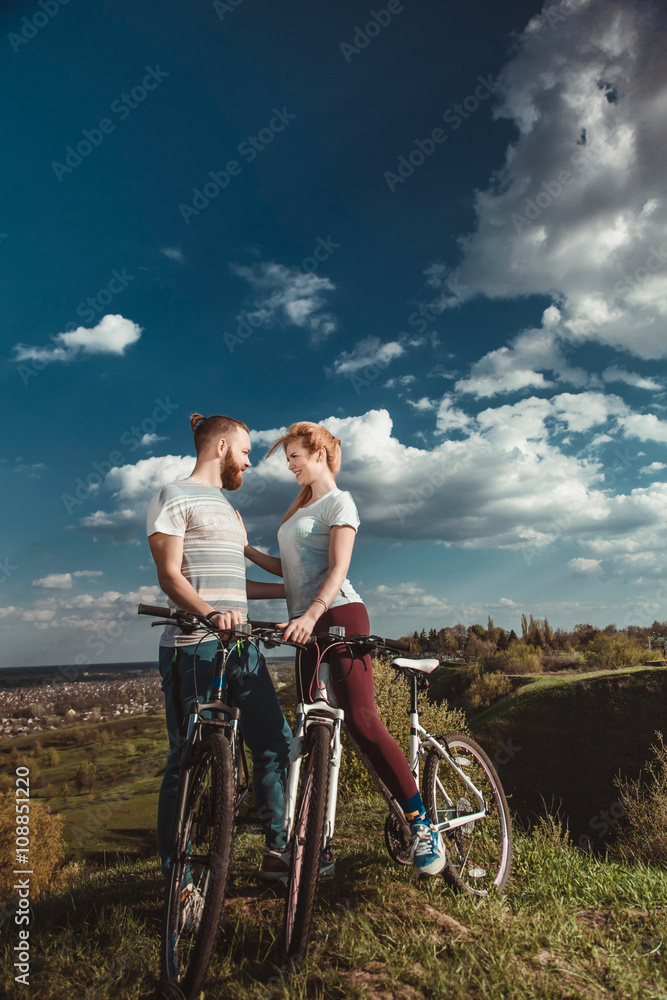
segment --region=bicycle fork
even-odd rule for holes
[[[341,731],[344,714],[342,709],[334,708],[324,701],[316,701],[312,703],[300,703],[297,707],[297,720],[295,733],[291,745],[282,824],[282,829],[286,833],[288,844],[292,835],[295,818],[297,794],[303,755],[303,750],[307,729],[315,723],[325,724],[330,731],[331,744],[330,748],[329,777],[323,848],[334,834],[339,777],[342,754]]]

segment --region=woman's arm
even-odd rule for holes
[[[285,589],[284,584],[263,582],[246,579],[246,591],[248,599],[266,599],[285,598]]]
[[[314,600],[304,614],[286,624],[284,639],[292,638],[298,642],[302,642],[311,634],[315,623],[338,594],[348,572],[356,534],[356,529],[349,525],[335,525],[330,530],[329,555],[329,571]]]
[[[244,536],[244,555],[252,562],[276,576],[282,577],[282,567],[280,559],[266,555],[257,549],[249,545],[248,541],[247,534],[243,520],[238,510],[235,512],[243,530]],[[278,596],[285,596],[283,594]]]
[[[263,569],[274,575],[283,577],[281,560],[276,557],[272,557],[247,544],[244,549],[244,554],[249,560]]]

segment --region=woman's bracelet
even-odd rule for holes
[[[315,597],[312,602],[317,602],[321,603],[324,607],[324,608],[325,613],[328,609],[328,605],[321,598],[317,597]]]

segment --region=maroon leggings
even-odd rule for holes
[[[398,802],[410,800],[417,791],[416,783],[405,756],[378,716],[375,699],[371,655],[352,658],[350,650],[344,647],[333,648],[327,655],[334,694],[338,705],[345,713],[345,726],[355,742],[372,763],[378,775]],[[342,605],[328,610],[316,622],[313,632],[326,632],[332,625],[344,625],[347,635],[369,634],[369,619],[365,605],[359,602]],[[297,650],[296,667],[297,694],[300,701],[310,701],[316,698],[316,677],[317,654],[313,649]]]

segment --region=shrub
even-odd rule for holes
[[[40,773],[40,769],[35,759],[30,755],[20,751],[16,753],[13,751],[11,757],[13,770],[17,767],[27,767],[29,770],[29,777],[31,782],[37,779]]]
[[[543,671],[550,672],[554,672],[566,670],[575,670],[581,666],[581,662],[571,651],[571,655],[545,654],[543,653],[540,657],[541,667]]]
[[[599,632],[587,644],[583,653],[587,666],[599,669],[615,669],[626,666],[634,666],[641,662],[644,657],[645,652],[635,640],[622,633],[614,635],[608,635]]]
[[[536,673],[540,671],[539,649],[514,638],[509,644],[507,649],[485,651],[479,660],[479,667],[483,673],[502,672],[506,674],[517,674]]]
[[[64,856],[64,842],[62,836],[62,817],[51,814],[38,800],[32,799],[30,803],[30,836],[29,859],[31,872],[30,879],[31,899],[36,898],[47,889]],[[15,796],[13,792],[0,796],[0,882],[6,886],[10,886],[17,880],[13,873],[16,868],[16,829]]]
[[[86,788],[92,788],[94,782],[96,769],[94,764],[85,761],[78,766],[75,775],[75,780],[78,790],[82,791]]]
[[[409,742],[409,694],[407,686],[399,680],[393,684],[395,673],[388,661],[373,659],[373,665],[377,708],[381,720],[398,743],[402,751],[407,755]],[[375,786],[365,766],[346,738],[344,744],[339,787],[341,795],[348,798],[366,795],[375,791]],[[459,731],[466,729],[465,718],[462,712],[450,709],[446,701],[436,705],[422,696],[420,700],[420,715],[422,724],[433,734],[440,734],[454,730]]]
[[[118,755],[122,758],[127,758],[131,757],[135,755],[136,751],[135,745],[130,741],[124,741],[118,748]]]
[[[619,828],[616,849],[624,860],[639,863],[667,864],[667,747],[660,732],[656,732],[657,742],[651,746],[652,757],[646,762],[637,780],[628,780],[618,776],[614,782],[620,793],[620,800],[625,812],[625,819]]]
[[[79,727],[73,727],[66,735],[66,742],[75,745],[83,745],[86,741],[86,736],[83,730]]]
[[[48,747],[44,753],[42,759],[44,764],[50,767],[57,765],[61,757],[55,747]]]
[[[465,703],[467,708],[476,711],[486,708],[512,691],[512,683],[506,674],[499,672],[477,674],[465,695]]]

